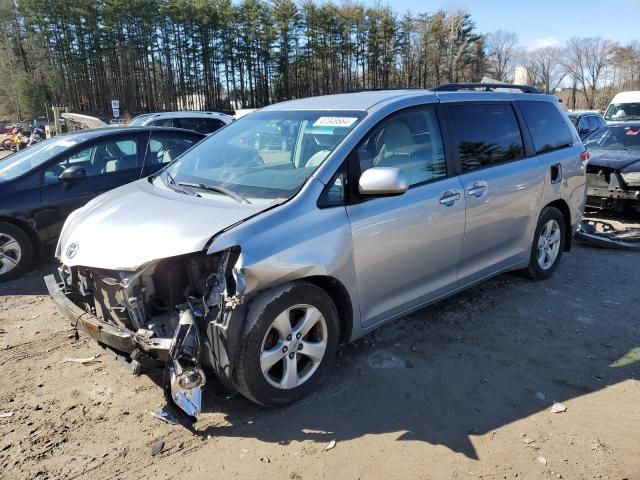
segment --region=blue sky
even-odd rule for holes
[[[640,0],[510,0],[382,0],[382,4],[391,6],[395,11],[432,12],[441,8],[464,8],[470,12],[480,32],[487,33],[500,29],[512,31],[518,34],[522,45],[529,48],[554,44],[561,44],[571,37],[600,36],[623,44],[635,39],[640,39]]]

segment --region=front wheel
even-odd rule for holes
[[[300,281],[265,291],[253,300],[249,306],[246,325],[241,342],[235,374],[238,389],[244,396],[264,406],[275,407],[287,405],[312,392],[333,364],[338,346],[340,328],[337,310],[332,300],[321,288],[309,283]]]
[[[556,269],[560,261],[565,245],[565,238],[566,227],[563,215],[559,210],[553,207],[545,207],[541,212],[536,229],[531,250],[530,261],[526,272],[530,278],[537,280],[545,279],[550,277]]]
[[[1,145],[4,150],[11,150],[13,145],[13,143],[11,139],[9,138],[3,140]]]

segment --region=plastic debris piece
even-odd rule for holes
[[[4,412],[0,413],[0,418],[8,418],[13,416],[14,415],[14,411],[10,411],[8,412]]]
[[[335,440],[331,440],[331,442],[325,447],[325,451],[331,450],[331,449],[335,448],[336,444],[336,440],[334,439]]]
[[[551,413],[561,413],[566,411],[567,409],[568,408],[564,405],[558,402],[555,402],[552,406],[549,411]]]
[[[150,412],[151,415],[163,421],[172,425],[178,425],[179,423],[177,419],[166,409],[161,409],[163,410],[152,412]]]
[[[537,461],[546,466],[547,465],[547,461],[545,457],[539,456],[538,458],[537,456]]]
[[[535,439],[533,439],[529,437],[524,437],[523,440],[522,440],[525,445],[528,445],[535,442]]]
[[[59,364],[70,363],[79,363],[85,365],[93,364],[102,361],[97,358],[101,355],[100,354],[99,352],[91,357],[80,358],[68,357],[60,361]]]

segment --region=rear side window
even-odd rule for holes
[[[562,115],[554,105],[550,102],[530,101],[519,102],[519,106],[523,114],[532,137],[535,149],[537,153],[542,153],[573,145],[573,137]]]
[[[213,118],[180,118],[179,121],[179,126],[182,128],[192,130],[200,133],[207,134],[211,133],[219,129],[226,124],[220,120]]]
[[[455,144],[463,172],[482,167],[518,159],[524,157],[524,148],[520,129],[513,108],[510,104],[467,104],[448,107],[449,118],[454,135]]]
[[[593,131],[599,128],[599,125],[598,118],[594,116],[589,116],[588,119],[589,125],[589,129]]]

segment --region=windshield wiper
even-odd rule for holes
[[[169,188],[177,192],[182,193],[187,195],[201,197],[198,193],[188,189],[182,189],[177,187],[175,180],[168,170],[164,170],[161,174],[165,174],[163,175],[167,178],[163,178],[165,185]]]
[[[251,204],[251,202],[245,197],[237,193],[225,188],[220,186],[210,185],[202,183],[192,182],[178,182],[177,185],[201,189],[223,194],[235,200],[240,203],[247,204]]]

